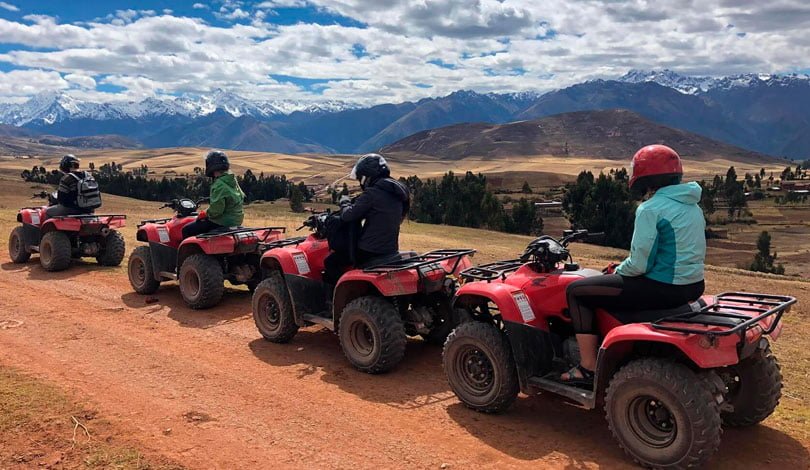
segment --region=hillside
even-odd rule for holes
[[[535,120],[521,121],[500,125],[477,123],[455,125],[417,133],[384,148],[385,153],[428,155],[448,159],[460,159],[473,156],[492,158],[511,156],[551,155],[556,156],[586,156],[598,158],[627,160],[640,146],[652,143],[664,143],[677,149],[686,159],[704,161],[720,158],[745,162],[775,162],[772,157],[749,151],[695,134],[655,123],[633,112],[625,110],[608,110],[603,111],[584,111],[560,114]]]
[[[30,129],[0,124],[0,155],[54,155],[74,151],[80,151],[86,149],[113,149],[117,150],[128,149],[135,149],[141,147],[139,143],[131,139],[118,135],[102,135],[67,137],[40,134]]]

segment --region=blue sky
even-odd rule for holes
[[[715,76],[751,72],[781,73],[808,70],[810,4],[802,0],[774,0],[766,3],[749,0],[581,0],[545,0],[308,0],[108,1],[0,0],[0,101],[21,102],[41,91],[60,91],[81,99],[96,101],[131,100],[225,89],[251,99],[320,101],[337,100],[368,104],[414,100],[467,88],[481,92],[544,91],[595,78],[614,78],[633,68],[669,68],[683,73]]]

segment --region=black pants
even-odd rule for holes
[[[649,322],[659,319],[662,315],[656,315],[655,309],[671,309],[698,299],[704,292],[704,281],[687,285],[675,285],[658,282],[643,276],[635,277],[625,277],[615,274],[584,278],[569,284],[566,291],[570,315],[575,333],[582,334],[598,334],[594,310],[596,308],[603,308],[621,323]],[[642,316],[635,312],[646,311]]]
[[[84,215],[91,214],[94,212],[92,210],[82,209],[70,207],[62,205],[52,205],[54,206],[49,206],[46,210],[47,217],[58,217],[72,215]]]
[[[207,219],[199,219],[184,226],[182,230],[182,235],[184,239],[212,231],[219,228],[222,228],[222,226],[213,222],[206,218]]]
[[[333,252],[324,259],[324,268],[323,281],[331,286],[335,286],[343,273],[346,267],[352,265],[352,260],[348,251],[338,250]],[[382,255],[358,249],[355,252],[355,265],[360,265],[373,258]]]

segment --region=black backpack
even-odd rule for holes
[[[98,183],[91,174],[84,172],[83,177],[81,177],[74,172],[68,173],[77,180],[77,194],[76,203],[79,208],[93,210],[102,206],[101,196]]]

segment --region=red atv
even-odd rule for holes
[[[9,240],[9,256],[14,263],[25,263],[33,253],[39,253],[41,266],[48,271],[60,271],[68,268],[72,260],[84,257],[94,257],[101,266],[119,266],[125,254],[125,240],[121,233],[114,229],[125,227],[126,215],[97,215],[93,214],[52,217],[48,218],[46,211],[48,206],[22,208],[17,215],[17,221],[22,224],[12,230]],[[37,197],[48,198],[51,204],[56,204],[54,196],[43,193],[33,195]]]
[[[772,355],[766,335],[775,340],[781,332],[781,318],[796,301],[793,297],[735,292],[706,296],[690,304],[664,312],[664,318],[651,323],[620,324],[603,309],[596,312],[602,340],[592,389],[583,389],[558,381],[561,374],[579,362],[579,353],[568,315],[565,292],[567,284],[584,277],[602,275],[598,270],[582,269],[572,261],[566,246],[573,241],[589,238],[586,231],[569,232],[559,241],[545,235],[531,242],[521,258],[471,268],[461,273],[463,285],[457,292],[453,305],[465,308],[474,320],[460,325],[449,336],[443,350],[443,365],[453,391],[466,406],[482,412],[498,412],[510,406],[520,390],[528,395],[550,391],[589,409],[604,406],[609,427],[622,448],[639,464],[659,468],[685,468],[703,463],[718,449],[722,425],[745,426],[759,423],[773,412],[781,395],[782,379],[776,358]]]
[[[138,226],[137,240],[149,244],[137,247],[130,255],[128,267],[129,280],[135,291],[141,294],[151,294],[156,292],[161,282],[179,279],[180,291],[185,302],[193,309],[209,308],[219,303],[223,295],[225,279],[234,285],[245,284],[253,291],[260,280],[259,262],[265,242],[280,239],[286,230],[282,227],[244,228],[225,228],[196,236],[182,239],[182,228],[196,219],[198,205],[205,200],[195,202],[188,199],[176,199],[160,207],[175,210],[175,216],[171,218],[143,220]]]
[[[344,273],[335,287],[330,304],[326,299],[326,288],[322,280],[324,260],[331,252],[325,235],[327,220],[333,213],[326,212],[313,215],[303,224],[314,232],[309,236],[275,242],[263,255],[261,265],[265,278],[253,294],[253,316],[258,329],[265,339],[278,343],[289,342],[301,327],[318,324],[338,333],[343,353],[357,369],[369,373],[382,373],[395,367],[404,355],[407,336],[421,336],[430,342],[441,343],[459,320],[451,309],[450,302],[457,285],[454,275],[471,265],[470,257],[476,251],[471,249],[455,249],[437,250],[420,255],[413,252],[401,252],[397,255],[373,259]]]

